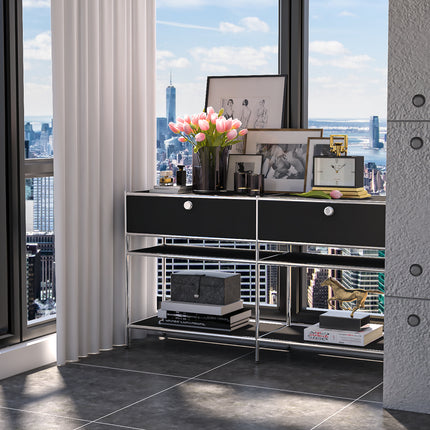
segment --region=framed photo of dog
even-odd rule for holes
[[[266,193],[278,193],[295,192],[300,193],[305,191],[306,183],[308,155],[308,138],[313,137],[317,137],[321,138],[323,133],[323,129],[250,129],[246,137],[246,154],[258,154],[262,155],[262,168],[261,172],[264,177],[264,189]]]

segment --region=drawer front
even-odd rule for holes
[[[247,200],[220,198],[203,198],[187,196],[179,196],[171,197],[144,195],[128,195],[126,200],[127,210],[126,220],[128,233],[137,233],[161,235],[172,235],[190,237],[224,238],[241,239],[255,239],[255,201]]]
[[[352,204],[335,202],[328,200],[327,203],[259,201],[259,239],[263,240],[318,244],[337,245],[356,247],[376,247],[383,248],[385,244],[385,205],[360,203]],[[335,210],[329,217],[323,212],[327,207],[331,207]]]

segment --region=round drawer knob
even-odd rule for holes
[[[324,208],[324,213],[326,216],[330,216],[334,215],[334,211],[335,212],[333,207],[329,206],[328,206]]]
[[[191,210],[193,207],[193,203],[191,201],[187,200],[188,201],[185,201],[183,205],[185,210]]]

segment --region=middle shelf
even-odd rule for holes
[[[336,255],[317,254],[305,252],[292,252],[260,250],[257,257],[256,249],[243,249],[233,248],[173,245],[168,245],[164,244],[146,248],[134,249],[127,252],[128,255],[134,255],[197,260],[207,260],[237,262],[237,263],[260,264],[284,266],[291,266],[325,268],[341,270],[357,270],[369,272],[384,272],[385,266],[385,259],[368,257]]]

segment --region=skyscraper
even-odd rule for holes
[[[370,124],[369,128],[370,136],[370,144],[371,148],[378,149],[382,148],[384,143],[380,142],[379,127],[379,117],[377,116],[372,116],[370,119]]]
[[[170,84],[166,89],[166,112],[167,124],[170,122],[175,122],[176,120],[176,89],[172,84],[172,76],[170,76]]]
[[[34,231],[45,232],[51,232],[54,228],[54,214],[53,191],[53,176],[49,177],[41,177],[33,178],[33,198],[34,202],[33,223],[33,227]]]

